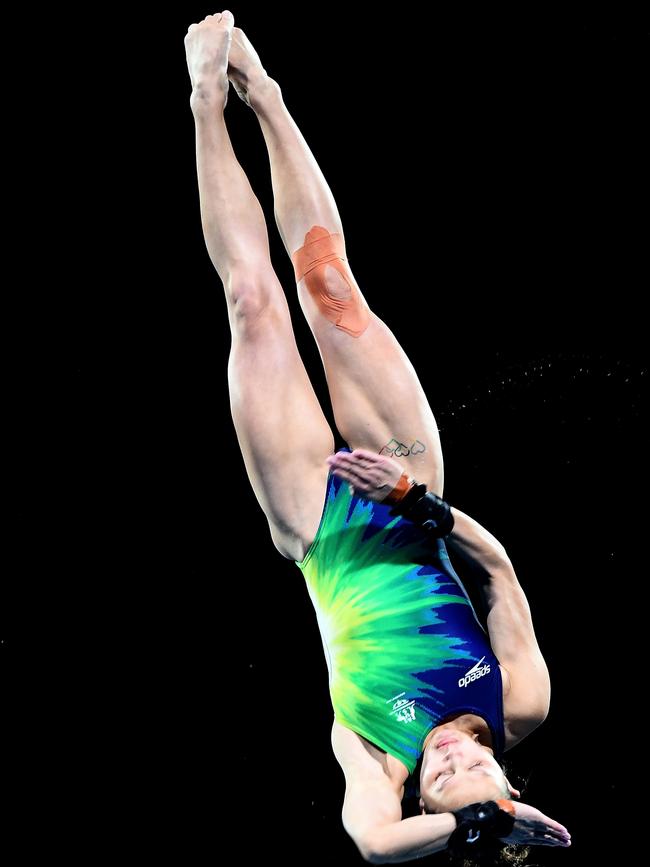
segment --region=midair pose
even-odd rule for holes
[[[249,480],[266,517],[275,548],[302,570],[316,613],[327,661],[334,714],[331,743],[346,780],[342,822],[366,860],[376,863],[400,862],[445,849],[465,854],[508,843],[567,846],[571,840],[565,827],[518,799],[499,763],[501,756],[539,726],[549,712],[549,674],[537,643],[527,601],[503,545],[477,522],[443,500],[443,460],[436,422],[415,370],[389,327],[373,312],[351,272],[338,208],[319,166],[284,103],[280,86],[267,74],[255,49],[227,10],[190,25],[184,41],[191,82],[201,216],[207,250],[224,286],[232,338],[228,375],[232,417]],[[224,117],[230,84],[256,115],[269,153],[276,223],[294,269],[300,306],[316,340],[324,366],[336,425],[347,447],[334,452],[334,439],[298,352],[285,295],[271,264],[267,229],[262,210],[233,151]],[[488,608],[486,633],[447,554],[447,547],[482,571]],[[401,804],[408,778],[418,774],[420,815],[403,818]]]

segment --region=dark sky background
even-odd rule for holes
[[[644,733],[638,710],[646,659],[632,650],[644,626],[639,598],[646,581],[643,398],[647,381],[647,319],[641,311],[647,290],[647,193],[643,188],[648,40],[646,23],[601,15],[479,13],[391,9],[239,4],[230,7],[278,82],[338,201],[352,267],[370,305],[391,327],[415,366],[440,427],[446,470],[445,497],[491,530],[506,545],[528,598],[554,688],[547,722],[510,753],[513,780],[530,778],[523,798],[570,828],[571,850],[534,850],[530,864],[567,866],[620,859],[629,772],[643,761]],[[344,781],[329,744],[332,713],[316,620],[299,570],[276,552],[246,476],[229,411],[226,371],[230,340],[223,289],[207,257],[200,224],[183,38],[189,24],[218,9],[186,2],[160,9],[148,4],[105,23],[113,37],[102,53],[101,100],[71,99],[65,111],[81,113],[80,131],[66,146],[81,180],[74,232],[61,243],[56,302],[44,287],[27,292],[21,325],[36,311],[47,342],[25,327],[15,363],[16,445],[22,478],[12,533],[19,561],[10,581],[5,656],[30,702],[23,721],[50,772],[42,788],[52,808],[69,792],[54,851],[173,853],[187,864],[229,855],[230,863],[362,864],[340,821]],[[333,420],[318,351],[296,300],[291,268],[274,223],[268,159],[255,117],[231,89],[226,115],[236,152],[267,215],[273,263],[288,296],[299,347],[324,411]],[[77,69],[73,80],[86,95],[87,77]]]

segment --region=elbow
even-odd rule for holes
[[[368,863],[374,864],[378,864],[383,863],[378,852],[377,852],[371,848],[364,846],[358,844],[358,849],[364,861]]]
[[[501,579],[506,580],[510,583],[517,582],[516,574],[512,562],[504,548],[499,548],[493,550],[487,569],[491,580]]]
[[[547,718],[549,710],[549,705],[548,701],[541,697],[536,705],[535,705],[530,709],[527,721],[529,731],[533,731],[544,723]]]
[[[499,543],[494,548],[494,562],[497,568],[514,572],[513,564],[504,546]]]
[[[387,863],[383,855],[375,850],[368,850],[362,851],[362,856],[366,862],[373,864],[382,864]]]
[[[358,849],[364,861],[373,864],[382,864],[387,862],[384,855],[377,844],[378,841],[373,836],[355,840]]]

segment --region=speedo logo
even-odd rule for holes
[[[488,664],[482,665],[485,655],[461,678],[457,681],[460,688],[465,687],[476,680],[490,673],[490,665]]]

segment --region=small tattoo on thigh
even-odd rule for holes
[[[415,455],[424,452],[426,449],[425,445],[419,439],[412,443],[410,447],[394,438],[393,438],[380,450],[379,454],[386,455],[391,455],[395,457],[405,457],[411,454]]]

